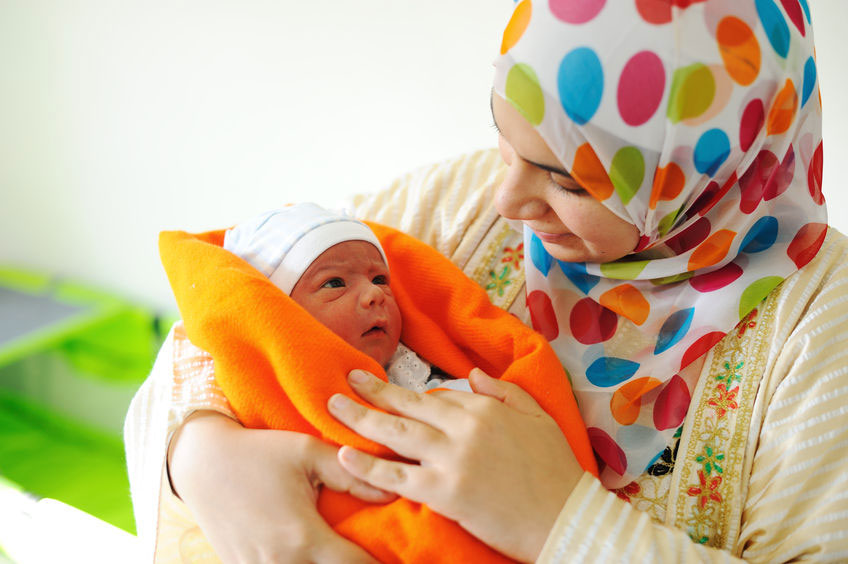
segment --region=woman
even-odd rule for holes
[[[389,491],[429,505],[493,547],[518,560],[567,561],[728,559],[729,555],[753,561],[844,558],[848,550],[848,502],[844,493],[846,360],[846,239],[827,227],[821,187],[821,115],[809,13],[805,1],[583,2],[517,2],[497,60],[492,106],[506,171],[498,170],[484,152],[407,179],[382,196],[359,202],[358,215],[398,226],[434,245],[489,289],[495,303],[528,315],[553,346],[569,373],[602,470],[600,481],[582,473],[548,417],[519,389],[476,373],[472,384],[481,396],[471,410],[438,398],[416,396],[368,378],[350,383],[363,398],[393,415],[331,400],[328,410],[358,433],[428,464],[402,465],[290,435],[243,429],[226,415],[226,404],[211,384],[211,362],[175,331],[128,421],[128,429],[144,430],[148,438],[128,434],[128,453],[136,500],[159,491],[166,446],[171,444],[170,478],[217,552],[227,561],[368,561],[368,556],[340,539],[317,518],[313,505],[318,484],[384,500]],[[194,535],[188,527],[169,548],[187,555]],[[146,537],[155,509],[139,507],[139,533]],[[523,248],[504,221],[522,222]],[[169,434],[191,410],[200,410],[169,440]],[[137,461],[140,451],[155,464],[152,472]],[[160,529],[177,516],[161,510]],[[138,421],[141,413],[158,419],[159,425]],[[160,534],[159,555],[169,552]]]

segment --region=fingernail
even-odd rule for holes
[[[351,447],[343,446],[339,452],[340,457],[344,460],[351,463],[356,463],[359,459],[359,454],[356,450]]]
[[[334,394],[330,399],[329,404],[331,408],[342,410],[350,404],[350,400],[345,396],[341,394]]]
[[[360,370],[355,370],[350,372],[349,377],[349,382],[355,384],[363,384],[369,381],[369,375],[365,372]]]

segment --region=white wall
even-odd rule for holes
[[[219,227],[287,201],[309,199],[330,204],[344,194],[377,189],[400,173],[425,163],[495,143],[487,103],[492,60],[512,4],[509,0],[331,0],[324,2],[281,0],[0,0],[0,261],[78,278],[163,309],[174,307],[155,249],[158,230],[173,228],[196,230]],[[810,0],[816,30],[825,115],[825,187],[834,224],[848,233],[848,120],[847,39],[841,28],[848,19],[847,0]]]

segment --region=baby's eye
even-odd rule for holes
[[[388,283],[388,276],[384,275],[378,275],[373,278],[372,283],[376,285],[387,285]]]
[[[336,277],[328,280],[322,285],[322,288],[338,288],[345,287],[345,283],[343,279]]]

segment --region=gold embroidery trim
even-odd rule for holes
[[[675,470],[675,506],[668,516],[674,525],[688,532],[693,541],[727,550],[732,549],[738,535],[743,504],[743,470],[753,407],[767,359],[768,346],[774,329],[773,325],[778,291],[773,294],[726,336],[712,351],[709,371],[700,378],[693,397],[699,398],[698,406],[685,422]]]
[[[481,243],[478,251],[471,258],[465,270],[473,280],[486,290],[492,303],[503,309],[508,309],[522,290],[524,281],[523,261],[527,258],[523,255],[523,234],[517,232],[505,223],[501,223],[500,228],[487,235]],[[515,265],[516,259],[519,264]]]

